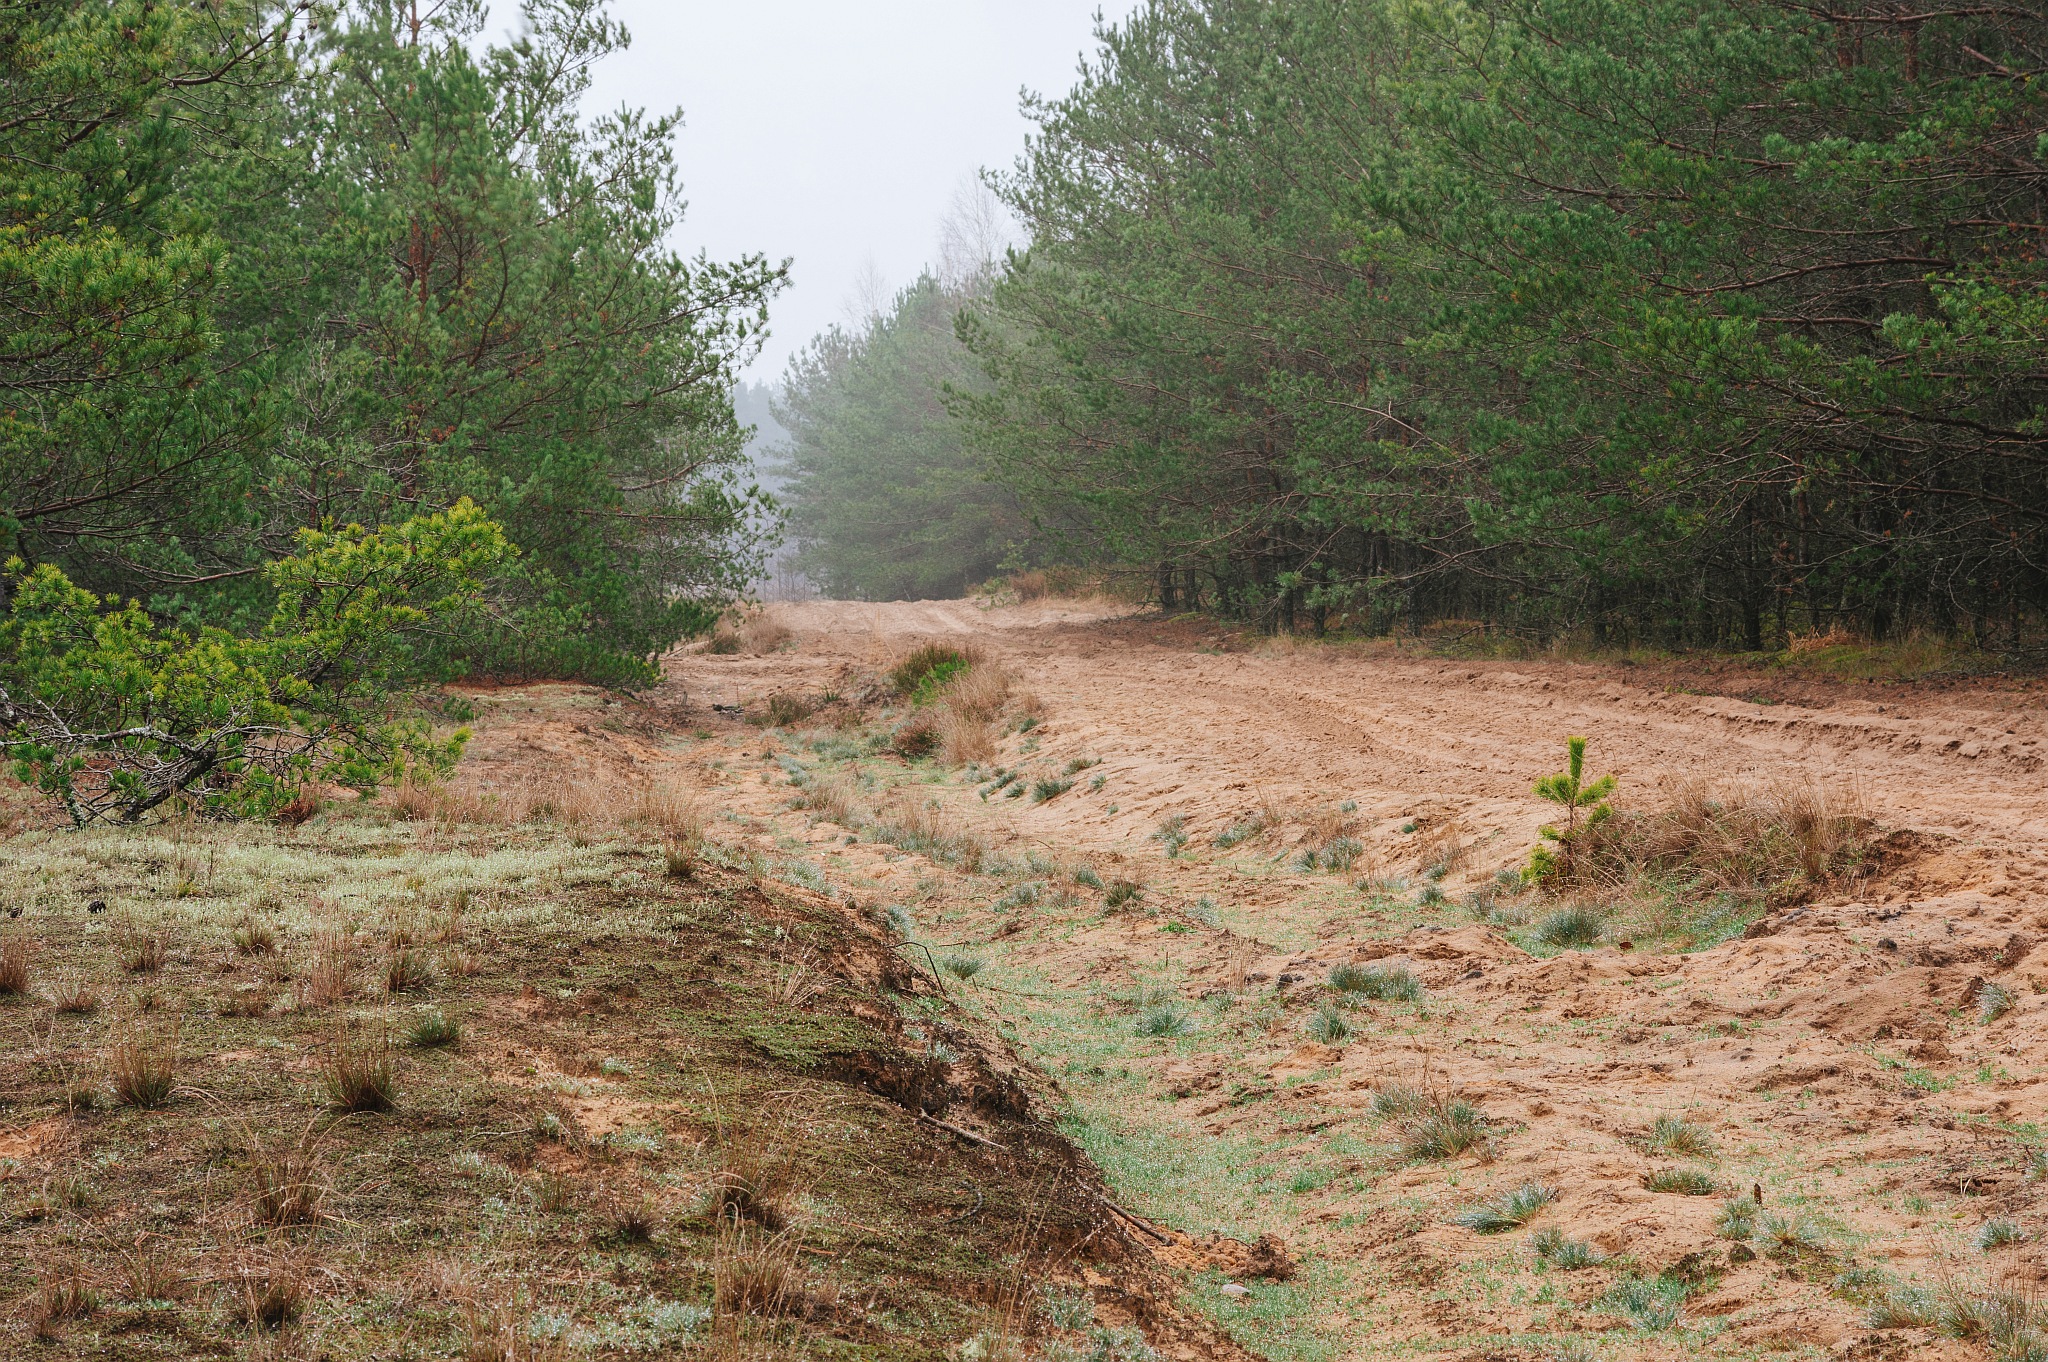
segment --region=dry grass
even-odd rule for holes
[[[799,1240],[792,1230],[778,1231],[727,1221],[722,1224],[713,1257],[714,1330],[723,1336],[743,1331],[747,1322],[796,1313],[803,1306],[804,1294],[798,1263]]]
[[[321,1219],[321,1204],[331,1188],[313,1123],[309,1123],[294,1141],[267,1143],[251,1132],[244,1135],[252,1216],[257,1224],[273,1228],[315,1224]]]
[[[798,805],[814,812],[824,819],[848,828],[856,828],[863,820],[863,805],[859,788],[852,778],[840,772],[814,773],[805,780],[797,799]]]
[[[246,956],[272,953],[276,950],[277,938],[275,928],[269,923],[250,915],[244,915],[233,931],[231,939],[237,953]]]
[[[974,663],[944,686],[940,694],[947,707],[957,716],[990,724],[1001,715],[1010,697],[1011,677],[1004,667],[985,659]]]
[[[1824,887],[1851,878],[1868,857],[1875,839],[1875,826],[1856,803],[1811,784],[1786,782],[1720,799],[1702,782],[1682,787],[1668,808],[1656,813],[1618,812],[1565,846],[1546,888],[1594,890],[1625,897],[1660,894],[1678,907],[1717,896],[1775,905],[1802,901]]]
[[[187,1293],[188,1283],[177,1258],[168,1241],[145,1235],[130,1249],[119,1255],[123,1297],[132,1304],[162,1304],[182,1300]]]
[[[276,1331],[294,1323],[303,1312],[307,1300],[309,1267],[297,1258],[281,1257],[269,1261],[245,1266],[236,1274],[233,1312],[242,1322],[261,1330]]]
[[[98,1011],[103,1001],[98,989],[87,979],[80,977],[68,980],[55,986],[52,991],[51,1002],[56,1012],[74,1015],[89,1015]]]
[[[153,1110],[168,1101],[176,1085],[179,1044],[179,1029],[174,1025],[166,1030],[154,1033],[129,1031],[116,1037],[109,1051],[109,1076],[117,1098],[126,1105]]]
[[[430,957],[422,950],[409,947],[401,947],[391,951],[386,958],[383,973],[385,992],[394,995],[423,989],[432,985],[438,977],[438,971]]]
[[[462,1302],[462,1362],[552,1362],[567,1355],[562,1340],[534,1337],[531,1312],[511,1301],[481,1301],[472,1292]]]
[[[656,834],[665,842],[675,840],[702,840],[705,823],[704,813],[693,796],[670,785],[648,785],[638,791],[627,816],[627,822]]]
[[[622,1243],[651,1243],[662,1230],[666,1217],[662,1203],[646,1189],[608,1186],[600,1190],[596,1200],[596,1208],[609,1238]]]
[[[878,808],[868,831],[875,839],[907,851],[926,855],[971,872],[983,864],[991,854],[988,844],[976,833],[962,824],[950,809],[911,790],[894,791],[886,804]]]
[[[320,812],[322,804],[317,787],[306,785],[301,787],[293,799],[276,812],[275,821],[288,828],[296,828],[308,822]]]
[[[300,1007],[333,1005],[347,999],[355,990],[356,942],[353,933],[345,928],[324,930],[315,934],[313,942],[313,960],[303,979],[297,982]]]
[[[144,927],[129,920],[121,924],[115,935],[117,956],[122,968],[130,974],[153,974],[161,970],[168,956],[167,933],[160,927]]]
[[[944,740],[941,715],[928,709],[919,709],[897,726],[889,738],[890,747],[900,755],[912,759],[929,756],[940,748]]]
[[[77,1260],[66,1258],[53,1263],[42,1273],[37,1294],[30,1308],[30,1329],[33,1336],[45,1341],[55,1339],[63,1323],[90,1317],[102,1306],[100,1293]]]
[[[31,944],[26,932],[10,932],[0,944],[0,996],[15,997],[28,996],[31,986]]]
[[[990,761],[996,753],[996,734],[993,726],[988,720],[955,711],[945,715],[940,724],[940,756],[948,765],[964,765]]]
[[[331,1106],[345,1113],[367,1113],[389,1111],[397,1104],[397,1084],[393,1046],[388,1035],[381,1032],[373,1035],[344,1026],[330,1040],[323,1059],[322,1075]]]
[[[764,610],[750,615],[739,624],[738,633],[741,647],[748,655],[763,656],[779,651],[794,640],[794,632],[777,618],[772,611]]]

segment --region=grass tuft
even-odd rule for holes
[[[1597,909],[1587,905],[1572,905],[1547,914],[1536,923],[1533,933],[1536,939],[1546,945],[1564,948],[1580,948],[1597,944],[1606,930],[1607,922],[1605,915]]]
[[[178,1033],[175,1027],[166,1032],[151,1036],[130,1032],[116,1039],[110,1049],[109,1074],[117,1098],[124,1104],[143,1109],[153,1109],[166,1104],[175,1088],[178,1053]]]
[[[1598,1265],[1605,1260],[1605,1255],[1588,1242],[1566,1238],[1561,1230],[1548,1227],[1537,1231],[1531,1238],[1530,1245],[1539,1260],[1560,1270],[1575,1271]]]
[[[1141,1012],[1135,1024],[1135,1033],[1142,1037],[1176,1037],[1190,1034],[1195,1028],[1195,1024],[1183,1006],[1179,1002],[1168,1001],[1154,1004]]]
[[[393,1110],[397,1099],[397,1083],[391,1044],[387,1035],[368,1037],[345,1030],[331,1040],[324,1058],[323,1079],[331,1105],[337,1110],[350,1113],[375,1113]]]
[[[1462,1212],[1455,1217],[1456,1223],[1482,1234],[1499,1234],[1521,1227],[1558,1196],[1555,1189],[1538,1182],[1531,1181],[1499,1195],[1487,1202]]]
[[[1345,963],[1333,966],[1328,977],[1328,986],[1341,992],[1380,1001],[1420,1001],[1424,995],[1423,985],[1406,968],[1397,966],[1389,968]]]
[[[1994,1217],[1981,1226],[1974,1239],[1980,1251],[1987,1252],[2023,1242],[2027,1237],[2021,1227],[2013,1220],[2003,1217]]]
[[[452,1047],[460,1043],[461,1029],[458,1022],[443,1012],[436,1010],[425,1014],[418,1018],[406,1034],[404,1043],[411,1048],[435,1048]]]
[[[1339,1044],[1352,1036],[1352,1026],[1345,1014],[1332,1003],[1324,1003],[1306,1020],[1305,1029],[1310,1038],[1325,1044]]]
[[[28,995],[31,987],[30,943],[25,932],[12,932],[0,944],[0,997],[23,997]]]
[[[1640,1332],[1659,1332],[1670,1328],[1680,1320],[1686,1292],[1685,1284],[1665,1279],[1650,1280],[1637,1277],[1626,1277],[1615,1282],[1600,1299],[1600,1304],[1620,1316],[1633,1328]]]
[[[1706,1158],[1714,1156],[1715,1146],[1711,1133],[1706,1126],[1683,1117],[1665,1115],[1657,1118],[1641,1142],[1648,1151],[1680,1157]]]
[[[1712,1195],[1719,1189],[1710,1173],[1695,1168],[1675,1167],[1655,1170],[1643,1179],[1643,1186],[1652,1192],[1671,1193],[1696,1196]]]
[[[1475,1149],[1485,1153],[1491,1149],[1481,1114],[1466,1101],[1435,1096],[1429,1099],[1426,1107],[1402,1120],[1398,1134],[1400,1152],[1406,1160],[1413,1162],[1450,1158]]]

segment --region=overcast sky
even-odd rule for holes
[[[778,378],[789,355],[843,314],[870,259],[891,290],[910,281],[933,254],[937,226],[957,188],[985,166],[1007,166],[1021,148],[1027,126],[1018,113],[1020,86],[1047,93],[1065,92],[1091,39],[1094,10],[1125,11],[1122,0],[614,0],[611,11],[632,30],[633,47],[598,66],[590,107],[683,108],[685,119],[677,150],[690,208],[677,245],[729,258],[753,250],[794,258],[793,284],[774,304],[768,348],[746,376],[757,382]],[[502,0],[493,7],[492,37],[501,36],[513,5]]]

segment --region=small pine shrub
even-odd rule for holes
[[[1325,1044],[1339,1044],[1351,1037],[1352,1026],[1344,1013],[1332,1004],[1324,1003],[1306,1022],[1305,1029],[1310,1038]]]
[[[1456,1223],[1482,1234],[1499,1234],[1523,1226],[1558,1195],[1556,1190],[1544,1184],[1532,1181],[1504,1193],[1483,1204],[1468,1209],[1455,1217]]]
[[[1711,1195],[1718,1189],[1713,1177],[1705,1171],[1694,1168],[1677,1167],[1656,1170],[1643,1179],[1645,1189],[1655,1192],[1698,1196]]]

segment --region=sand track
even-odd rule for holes
[[[881,696],[877,676],[918,639],[969,640],[1002,660],[1040,701],[1045,722],[1007,740],[996,763],[1049,775],[1079,756],[1104,783],[1046,801],[976,798],[973,781],[898,771],[1007,853],[1093,863],[1147,885],[1146,913],[1001,913],[986,878],[951,874],[792,808],[769,739],[718,715],[694,766],[725,812],[785,849],[800,844],[838,887],[865,900],[910,900],[949,944],[969,943],[1058,1005],[1024,1018],[1018,1035],[1049,1066],[1084,1033],[1122,1058],[1067,1080],[1090,1119],[1156,1137],[1170,1187],[1195,1187],[1205,1148],[1247,1149],[1301,1171],[1344,1170],[1309,1193],[1246,1195],[1242,1220],[1335,1267],[1300,1307],[1343,1320],[1344,1356],[1538,1357],[1555,1335],[1619,1329],[1598,1295],[1622,1271],[1703,1273],[1678,1333],[1611,1333],[1604,1356],[1681,1357],[1772,1353],[1983,1358],[1985,1348],[1920,1329],[1869,1330],[1860,1297],[1830,1285],[1841,1268],[1945,1290],[2048,1289],[2048,1183],[2022,1175],[2048,1124],[2048,717],[2034,685],[1836,685],[1729,669],[1472,662],[1243,638],[1198,621],[1157,621],[1069,601],[990,610],[965,602],[819,604],[774,607],[796,639],[768,657],[678,654],[667,698],[690,715],[788,692]],[[1724,792],[1799,783],[1855,803],[1912,848],[1883,871],[1691,955],[1605,945],[1540,959],[1455,903],[1525,857],[1550,809],[1530,793],[1572,732],[1590,737],[1592,768],[1618,774],[1624,803],[1653,809],[1689,781]],[[1371,1155],[1373,1090],[1421,1078],[1477,1103],[1494,1124],[1500,1158],[1408,1165]],[[1527,1178],[1562,1190],[1543,1222],[1592,1244],[1614,1264],[1531,1296],[1526,1236],[1481,1237],[1454,1223],[1459,1209]],[[1369,1008],[1348,1043],[1310,1044],[1302,1032],[1329,966],[1347,960],[1406,965],[1428,986],[1426,1008]],[[1388,904],[1288,859],[1339,802],[1355,802],[1368,870],[1408,877],[1410,901]],[[1185,1042],[1137,1040],[1114,999],[1168,984],[1195,1008],[1247,970],[1263,992],[1209,1023]],[[1644,1176],[1673,1162],[1641,1142],[1652,1118],[1683,1112],[1714,1129],[1716,1196],[1648,1191]],[[1756,1185],[1785,1214],[1827,1226],[1823,1251],[1752,1251],[1716,1230],[1721,1197]],[[1467,848],[1437,908],[1411,901],[1436,834]],[[1238,851],[1217,850],[1212,837],[1265,807],[1283,823]],[[1229,1187],[1139,1203],[1161,1218],[1212,1214]],[[1990,1216],[2013,1217],[2029,1238],[1992,1258],[1972,1238]],[[1186,854],[1167,860],[1153,833],[1176,814],[1194,837]],[[1223,904],[1226,930],[1189,930],[1197,894]],[[1983,1022],[1976,1002],[1987,979],[2013,999],[2005,1015]]]

